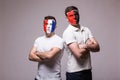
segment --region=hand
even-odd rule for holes
[[[88,45],[94,44],[93,43],[89,38],[86,42],[87,46]]]
[[[39,55],[43,52],[36,51],[35,55],[36,54],[39,58],[41,56]]]
[[[36,51],[36,53],[35,53],[41,60],[45,60],[45,58],[46,57],[42,56],[43,52]]]

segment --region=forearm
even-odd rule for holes
[[[39,52],[37,51],[36,55],[40,58],[44,60],[49,59],[49,52]]]
[[[84,54],[89,53],[89,49],[88,49],[86,44],[79,44],[79,50],[80,54]]]
[[[39,58],[33,58],[28,60],[36,62],[41,62],[43,60]]]
[[[30,54],[29,56],[29,60],[32,61],[39,62],[44,61],[42,59],[35,54]]]
[[[37,52],[36,55],[42,59],[45,60],[49,60],[56,56],[61,50],[60,48],[54,47],[55,48],[51,48],[49,51],[43,52]]]
[[[89,50],[85,48],[77,48],[79,49],[74,51],[74,56],[79,59],[80,58],[85,54],[88,54],[89,52]]]
[[[89,52],[85,47],[84,49],[84,44],[79,44],[75,42],[68,45],[69,48],[72,52],[74,56],[78,59],[82,57],[82,55],[87,54]]]
[[[93,52],[97,52],[100,51],[100,48],[98,44],[87,44],[87,49]]]

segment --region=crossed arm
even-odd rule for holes
[[[93,52],[97,52],[100,51],[100,48],[99,44],[96,39],[92,37],[93,38],[89,38],[86,42],[86,48],[91,51]]]
[[[35,47],[33,47],[30,52],[29,55],[29,60],[39,62],[46,60],[52,59],[55,55],[61,51],[61,49],[56,47],[55,47],[50,50],[45,52],[41,52],[37,51],[37,48]]]
[[[98,52],[100,49],[99,45],[96,39],[92,37],[93,38],[89,38],[86,42],[85,44],[79,44],[76,42],[75,42],[68,44],[68,46],[72,52],[73,54],[76,58],[80,58],[83,54],[86,54],[90,52],[90,51],[94,52]]]

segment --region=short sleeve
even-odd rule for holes
[[[75,37],[72,31],[65,31],[63,34],[63,38],[66,44],[69,44],[73,42],[77,42],[76,41]]]
[[[60,40],[56,46],[61,49],[63,49],[64,43],[62,39],[61,42]]]
[[[34,42],[34,47],[38,47],[38,40],[37,38]]]

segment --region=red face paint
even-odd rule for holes
[[[48,22],[48,20],[44,20],[44,26],[43,24],[44,30],[46,33],[46,29]]]
[[[73,25],[75,25],[79,23],[79,15],[78,11],[72,10],[69,12],[67,12],[67,17],[69,22]]]

